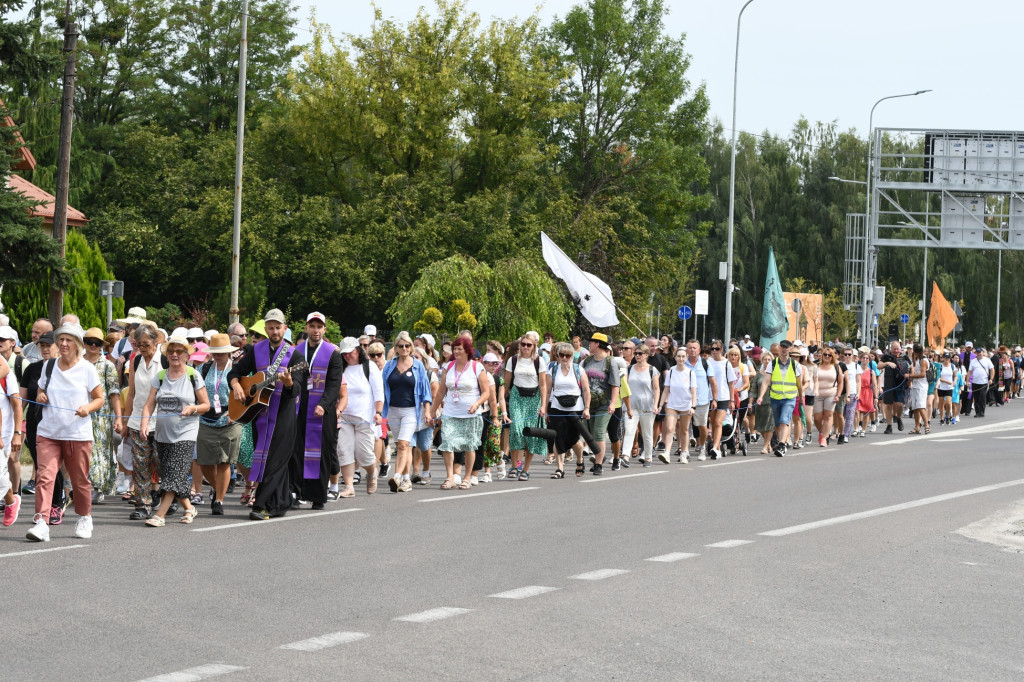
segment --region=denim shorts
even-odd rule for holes
[[[796,398],[778,400],[774,399],[770,399],[773,417],[776,425],[790,425],[796,403]]]

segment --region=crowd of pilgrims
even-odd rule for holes
[[[677,343],[669,336],[613,340],[603,332],[565,342],[530,331],[507,345],[491,339],[478,348],[468,331],[437,346],[433,335],[398,332],[389,343],[377,337],[374,325],[336,345],[325,338],[326,316],[313,311],[293,345],[283,312],[275,308],[249,328],[235,322],[225,331],[177,328],[169,334],[146,319],[144,309],[134,308],[106,332],[82,328],[76,315],[65,316],[56,330],[43,318],[32,327],[32,342],[21,346],[16,331],[0,324],[0,487],[6,528],[16,522],[24,495],[34,495],[34,514],[26,538],[43,542],[71,504],[78,516],[75,537],[92,537],[91,505],[118,496],[130,506],[129,518],[159,528],[180,510],[179,523],[192,524],[207,493],[211,515],[223,515],[228,497],[239,492],[242,512],[260,522],[299,508],[323,509],[328,502],[355,497],[357,485],[373,495],[382,481],[396,494],[439,481],[440,490],[464,490],[500,479],[529,481],[535,458],[541,458],[552,480],[564,478],[567,461],[576,477],[601,476],[610,455],[612,472],[631,466],[713,459],[759,447],[762,455],[811,444],[815,429],[819,447],[845,444],[879,428],[904,430],[903,417],[914,415],[914,433],[928,433],[933,423],[954,424],[974,409],[975,416],[1020,394],[1021,348],[974,349],[971,344],[938,352],[894,341],[884,350],[835,342],[821,347],[785,341],[763,349],[743,340]],[[264,379],[266,403],[233,420],[228,408],[251,402],[253,377]],[[796,398],[765,390],[780,379],[779,361],[794,368]],[[19,457],[23,443],[34,461],[32,477],[23,482]]]

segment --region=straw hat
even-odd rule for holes
[[[187,338],[175,335],[170,337],[165,343],[163,350],[165,354],[170,348],[170,347],[175,345],[183,347],[186,351],[186,355],[191,356],[195,351],[194,347],[189,342]]]
[[[230,342],[230,335],[219,333],[214,333],[210,339],[210,344],[205,353],[211,354],[232,353],[237,350]]]

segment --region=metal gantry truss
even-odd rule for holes
[[[1024,131],[924,130],[904,128],[876,128],[873,133],[870,167],[870,208],[865,223],[863,214],[848,214],[844,305],[860,313],[863,341],[870,339],[872,317],[883,302],[875,301],[878,248],[886,247],[936,248],[992,250],[1024,250]]]

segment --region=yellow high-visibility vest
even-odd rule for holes
[[[795,399],[798,394],[797,378],[795,370],[795,360],[791,359],[785,371],[783,371],[778,360],[773,360],[773,368],[771,376],[770,393],[770,398],[776,400]]]

